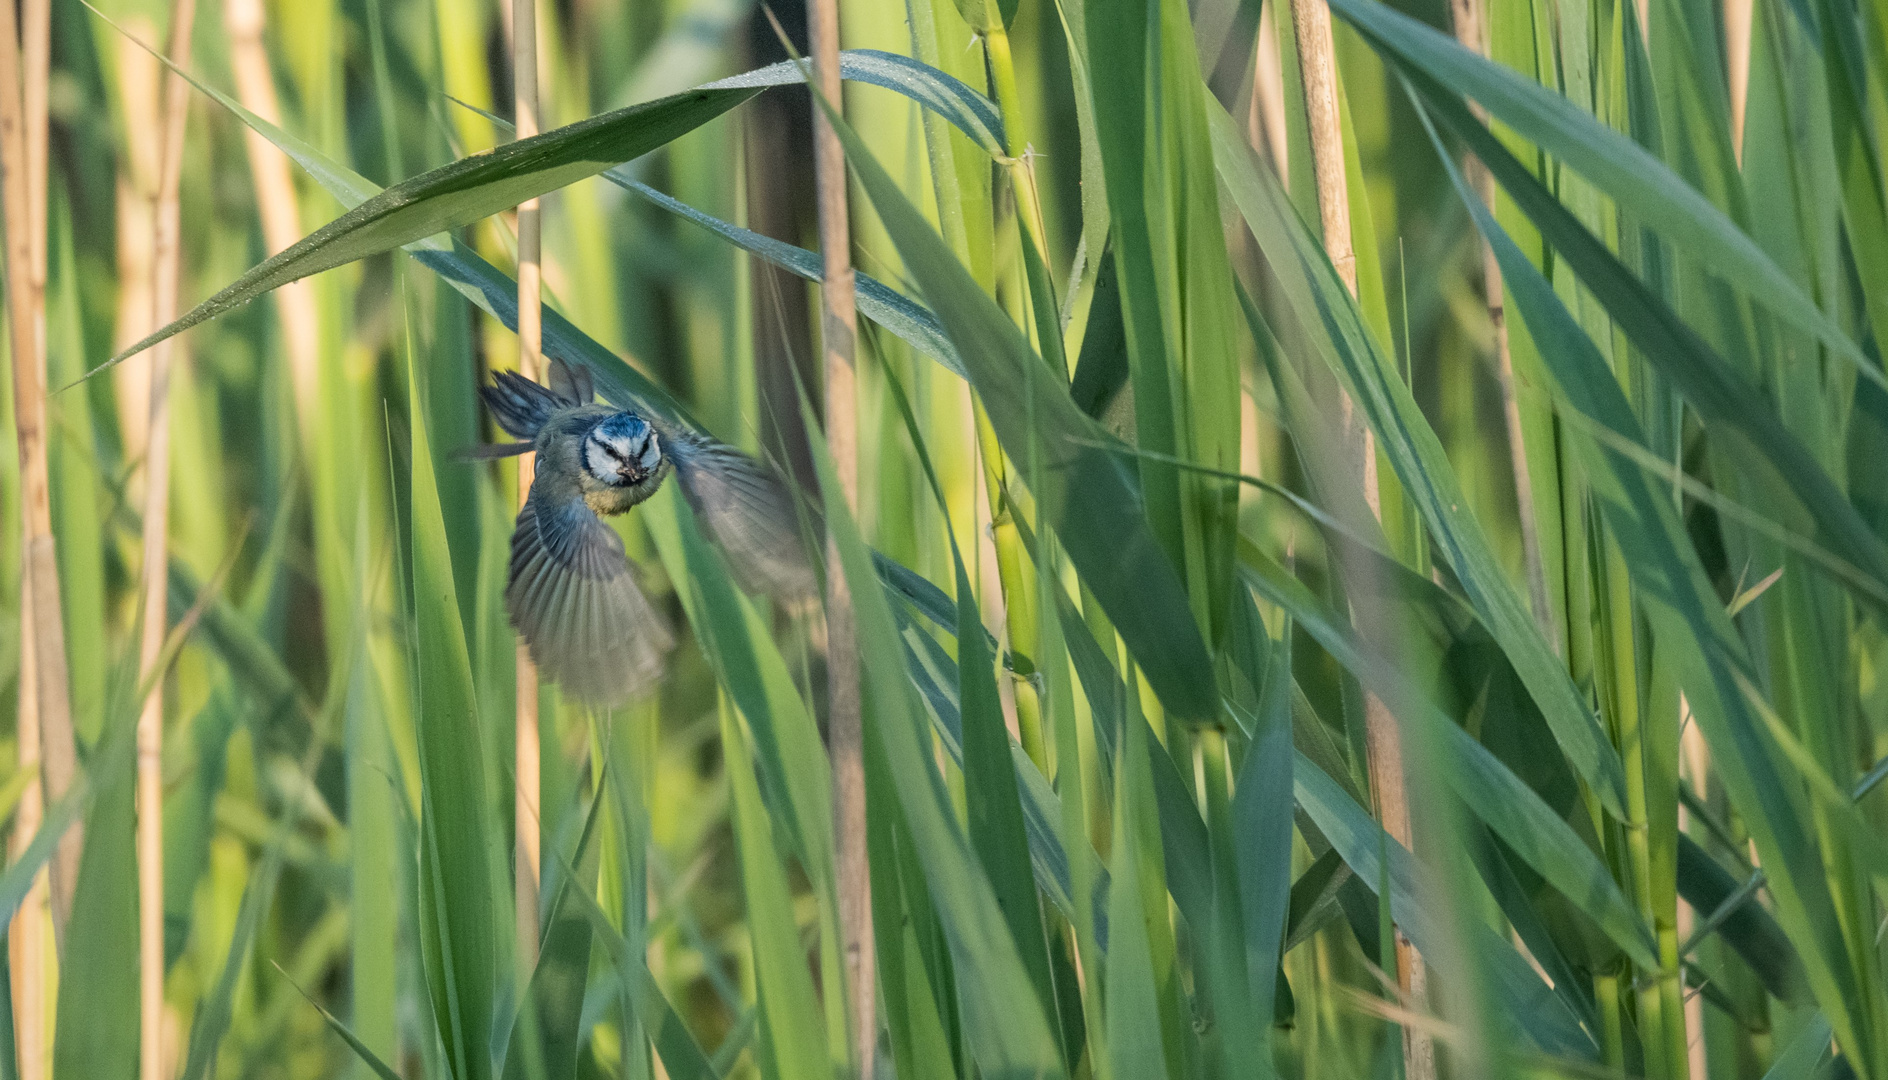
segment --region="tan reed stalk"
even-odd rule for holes
[[[1754,8],[1753,0],[1724,0],[1722,13],[1730,102],[1731,142],[1735,158],[1741,169],[1744,152],[1743,144],[1749,89]]]
[[[22,58],[13,5],[0,3],[0,182],[4,197],[7,298],[24,528],[23,577],[31,583],[21,593],[31,606],[24,638],[31,639],[42,778],[47,797],[57,800],[70,788],[76,767],[64,634],[51,515],[47,447],[44,337],[42,315],[33,290],[33,206],[45,204],[32,196],[22,84]],[[52,859],[51,886],[55,933],[62,936],[78,868],[83,833],[76,823],[69,828]]]
[[[538,950],[537,900],[540,860],[540,754],[538,680],[526,646],[520,641],[517,653],[515,745],[515,897],[519,961],[527,971],[535,964]],[[517,209],[519,371],[528,378],[541,378],[543,366],[541,350],[541,228],[540,201],[532,198]],[[535,0],[514,0],[511,10],[516,138],[525,139],[540,133],[540,107]],[[528,496],[533,474],[533,454],[518,457],[518,494],[521,505]]]
[[[28,0],[22,5],[24,142],[30,222],[31,261],[30,286],[37,351],[34,362],[43,366],[45,349],[46,217],[48,137],[48,86],[50,74],[50,0]],[[9,957],[17,1066],[21,1080],[44,1080],[49,1075],[46,935],[48,872],[38,872],[9,929]],[[38,688],[32,624],[31,574],[22,581],[22,629],[20,665],[20,707],[17,713],[18,766],[29,778],[17,809],[12,848],[16,859],[30,843],[43,821],[43,790],[38,774],[41,767]]]
[[[45,941],[48,901],[48,874],[42,867],[8,928],[8,954],[16,1064],[20,1080],[47,1080],[49,1058],[47,1052],[47,964]],[[37,692],[33,637],[30,632],[32,613],[30,577],[22,582],[22,623],[17,767],[29,777],[15,816],[10,845],[10,856],[17,860],[40,829],[43,812],[38,725],[29,719],[37,716]]]
[[[126,20],[127,34],[118,38],[116,61],[117,81],[125,144],[120,163],[116,196],[116,249],[118,300],[114,334],[114,352],[142,339],[152,330],[155,205],[161,156],[159,110],[161,69],[158,60],[130,36],[144,42],[156,39],[156,27],[139,15]],[[148,443],[150,364],[139,362],[116,364],[111,370],[124,454],[127,463],[141,462]],[[142,474],[134,472],[127,481],[127,499],[142,504]]]
[[[312,280],[304,279],[276,289],[273,295],[281,330],[281,342],[287,354],[298,425],[304,441],[313,434],[318,400],[319,318]],[[230,46],[230,60],[239,100],[247,109],[272,122],[279,122],[279,109],[271,66],[264,46],[265,10],[261,0],[224,0],[224,23]],[[271,256],[294,244],[301,236],[300,215],[290,160],[261,134],[246,129],[245,141],[266,251]]]
[[[867,853],[860,676],[852,601],[836,545],[829,537],[826,551],[829,702],[828,739],[831,759],[841,955],[849,994],[853,1063],[859,1080],[872,1080],[876,1042],[876,973]],[[854,364],[856,320],[844,154],[835,130],[816,100],[813,111],[819,232],[823,263],[822,312],[825,394],[825,436],[846,503],[855,513],[858,505],[858,442]],[[844,110],[840,73],[838,0],[807,0],[809,45],[820,94],[836,112]]]
[[[1323,0],[1292,0],[1291,7],[1305,98],[1322,233],[1326,252],[1353,297],[1358,290],[1356,262],[1352,238],[1330,11]],[[1366,696],[1366,738],[1372,789],[1384,830],[1407,848],[1414,850],[1400,731],[1397,719],[1375,694]],[[1346,395],[1342,403],[1342,417],[1346,435],[1359,459],[1352,469],[1361,477],[1366,503],[1379,521],[1382,515],[1373,434],[1355,415],[1354,405]],[[1412,1005],[1420,1009],[1426,995],[1425,963],[1398,927],[1395,940],[1398,983]],[[1433,1041],[1410,1025],[1403,1025],[1405,1073],[1408,1080],[1434,1080],[1436,1073]]]
[[[31,284],[35,301],[36,331],[43,355],[46,338],[45,298],[47,274],[47,195],[49,124],[48,105],[51,58],[51,0],[24,0],[21,4],[22,32],[24,137],[31,233]]]
[[[170,414],[169,384],[175,337],[153,347],[145,489],[142,581],[143,615],[140,649],[140,682],[148,687],[136,728],[136,783],[140,990],[140,1080],[163,1080],[163,1021],[164,945],[162,835],[162,772],[163,674],[161,664],[167,629]],[[182,78],[173,73],[163,80],[161,152],[154,230],[154,276],[152,326],[162,326],[176,317],[181,275],[181,219],[179,193],[190,88]],[[173,0],[167,53],[177,66],[188,67],[196,0]]]
[[[1512,362],[1501,273],[1492,246],[1483,238],[1481,247],[1486,307],[1494,335],[1496,367],[1515,488],[1524,568],[1534,617],[1555,653],[1562,652],[1562,635],[1548,596],[1533,488]],[[1484,56],[1487,50],[1483,0],[1450,0],[1455,36],[1467,48]],[[1484,204],[1493,209],[1495,192],[1493,176],[1472,155],[1466,165],[1467,178]],[[1485,110],[1471,102],[1471,108],[1479,119],[1485,119]]]

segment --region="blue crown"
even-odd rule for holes
[[[601,420],[593,431],[606,439],[632,441],[645,437],[650,429],[648,423],[640,417],[631,412],[618,412]]]

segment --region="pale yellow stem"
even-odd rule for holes
[[[49,1075],[48,1046],[46,926],[48,902],[48,875],[42,868],[8,927],[9,970],[16,1058],[20,1080],[47,1080]],[[18,860],[39,830],[43,817],[38,724],[23,721],[18,724],[18,769],[29,777],[16,812],[10,846],[10,857]],[[31,632],[32,605],[29,595],[23,595],[18,718],[35,718],[38,708],[33,636]],[[21,584],[30,593],[30,577]]]
[[[140,341],[152,331],[155,206],[161,155],[159,109],[161,69],[158,60],[137,42],[155,40],[156,28],[140,15],[126,19],[127,36],[118,39],[117,58],[118,92],[125,139],[118,180],[116,198],[118,303],[114,335],[114,351]],[[141,462],[148,443],[150,365],[144,361],[118,364],[111,369],[125,461]],[[126,498],[142,503],[142,473],[131,476]]]
[[[534,965],[538,949],[537,900],[540,860],[540,760],[538,679],[522,641],[518,649],[515,740],[515,887],[519,963]],[[519,369],[528,379],[542,377],[541,221],[539,200],[530,200],[517,208]],[[538,134],[541,127],[535,0],[514,0],[511,9],[516,138],[525,140]],[[520,502],[527,498],[533,475],[533,454],[521,455],[518,468]]]
[[[1324,245],[1331,262],[1353,298],[1359,289],[1353,244],[1334,48],[1329,10],[1323,0],[1291,0]],[[1366,739],[1372,790],[1384,830],[1407,848],[1414,850],[1400,731],[1396,718],[1375,694],[1366,696]],[[1361,478],[1365,499],[1374,516],[1382,517],[1373,434],[1355,415],[1354,404],[1346,395],[1340,403],[1346,438],[1357,458],[1352,474]],[[1426,970],[1422,958],[1398,927],[1395,942],[1398,982],[1410,1002],[1420,1010],[1426,999]],[[1433,1041],[1413,1026],[1404,1025],[1405,1074],[1411,1080],[1434,1080],[1436,1073]]]
[[[169,382],[177,338],[171,338],[153,347],[143,528],[143,617],[140,647],[140,683],[147,687],[136,730],[136,788],[140,987],[140,1080],[163,1080],[163,1035],[164,929],[162,843],[162,790],[163,674],[160,663],[167,631],[170,414]],[[165,79],[162,103],[162,143],[155,219],[152,326],[162,326],[176,317],[181,273],[181,229],[180,190],[184,134],[191,88],[174,73]],[[196,0],[173,0],[167,55],[180,67],[188,67]]]
[[[6,296],[10,339],[24,539],[22,569],[31,620],[25,635],[32,639],[42,778],[49,798],[59,799],[71,786],[76,766],[63,621],[51,513],[47,447],[43,296],[34,289],[34,205],[44,206],[44,195],[33,196],[26,118],[22,92],[22,59],[14,6],[0,3],[0,188],[4,189]],[[51,877],[55,932],[62,935],[78,870],[82,833],[77,823],[68,830],[53,857]],[[27,51],[45,46],[36,42]]]
[[[860,677],[852,600],[835,543],[829,536],[826,550],[829,702],[829,748],[831,757],[841,955],[851,1004],[852,1066],[860,1080],[872,1080],[876,1042],[876,975],[866,834]],[[844,154],[836,132],[816,101],[813,110],[819,230],[823,264],[822,307],[825,395],[825,435],[845,501],[855,512],[858,504],[858,443],[854,362],[856,318]],[[843,111],[838,0],[807,0],[808,38],[820,94],[835,111]]]
[[[280,287],[273,292],[300,431],[305,441],[314,432],[318,402],[317,376],[320,352],[318,308],[312,281],[305,279]],[[279,122],[279,110],[273,74],[264,44],[266,17],[262,0],[224,0],[224,23],[230,46],[230,61],[239,101],[251,111],[269,122]],[[273,256],[301,239],[300,215],[290,159],[258,132],[246,129],[245,140],[266,253]]]
[[[1754,7],[1753,0],[1724,0],[1722,13],[1730,102],[1731,142],[1736,161],[1741,168],[1744,155],[1744,135],[1750,78]]]
[[[24,83],[24,144],[31,229],[30,291],[34,316],[35,364],[43,364],[46,337],[44,304],[46,273],[47,90],[50,71],[50,0],[27,0],[22,4]],[[12,922],[8,936],[17,1066],[22,1080],[44,1080],[49,1074],[48,1045],[48,968],[46,951],[48,875],[42,868]],[[32,577],[22,578],[22,635],[20,641],[20,706],[17,713],[18,767],[29,779],[16,812],[12,852],[17,859],[37,832],[43,817],[38,689],[33,627]]]

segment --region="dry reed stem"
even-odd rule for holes
[[[40,353],[34,362],[42,364],[46,339],[45,300],[47,233],[48,86],[50,73],[50,0],[28,0],[22,5],[24,141],[30,219],[31,267],[30,280],[35,336]],[[21,1080],[44,1080],[49,1075],[46,932],[48,908],[48,872],[40,869],[9,928],[9,957],[17,1066]],[[42,761],[38,723],[17,723],[18,767],[29,778],[16,812],[12,851],[16,858],[27,848],[43,820],[43,789],[38,775]],[[39,703],[32,626],[31,575],[22,580],[19,719],[38,718]]]
[[[515,748],[515,895],[519,962],[528,970],[535,964],[538,950],[537,901],[540,860],[540,761],[538,679],[526,648],[521,641],[517,653]],[[541,349],[542,286],[540,201],[534,198],[517,209],[519,370],[528,378],[541,378],[543,364]],[[540,111],[535,0],[514,0],[511,10],[516,139],[527,139],[540,133]],[[519,504],[528,498],[533,472],[533,454],[519,457]]]
[[[116,259],[118,299],[114,336],[114,352],[132,344],[156,328],[149,323],[153,309],[154,214],[161,154],[159,117],[161,68],[157,59],[130,36],[143,41],[155,40],[156,30],[149,21],[138,15],[127,20],[127,35],[118,38],[116,61],[118,91],[125,138],[116,191]],[[116,364],[111,370],[125,461],[140,462],[147,448],[150,374],[148,362]],[[142,503],[142,475],[135,472],[128,481],[127,498],[134,503]]]
[[[149,687],[139,715],[136,733],[136,787],[140,989],[140,1080],[163,1080],[164,945],[162,838],[162,776],[163,674],[160,666],[167,631],[170,410],[169,384],[175,337],[153,347],[145,489],[142,581],[143,615],[140,649],[140,681]],[[176,317],[181,275],[181,217],[179,193],[190,88],[182,78],[172,73],[163,80],[161,153],[154,228],[153,326],[162,326]],[[173,0],[167,53],[178,67],[188,67],[196,0]]]
[[[1557,656],[1562,650],[1562,634],[1548,595],[1532,482],[1512,360],[1500,267],[1491,245],[1483,238],[1480,243],[1486,308],[1494,334],[1496,368],[1515,488],[1524,568],[1534,617]],[[1458,41],[1481,56],[1487,53],[1483,0],[1451,0],[1453,28]],[[1485,206],[1495,208],[1494,178],[1473,156],[1466,162],[1466,177]],[[1487,116],[1479,104],[1470,104],[1479,120]]]
[[[876,975],[867,849],[860,674],[852,600],[835,541],[829,536],[826,549],[829,704],[828,737],[831,761],[841,955],[851,1007],[851,1057],[859,1079],[872,1080],[876,1042]],[[844,153],[836,132],[816,100],[813,111],[819,230],[823,264],[822,312],[825,394],[825,435],[845,502],[855,513],[858,503],[858,442],[854,361],[856,320]],[[820,94],[835,112],[843,111],[838,0],[807,0],[809,45]]]
[[[51,518],[44,375],[43,299],[32,288],[34,251],[32,207],[45,201],[32,195],[27,128],[22,89],[22,59],[13,4],[4,3],[0,9],[0,187],[4,187],[5,251],[8,311],[24,529],[23,578],[32,583],[22,593],[31,606],[25,637],[31,639],[43,785],[48,798],[57,800],[70,788],[76,767],[64,631]],[[55,932],[61,940],[77,874],[83,832],[77,822],[68,829],[52,859],[51,877]]]
[[[281,330],[281,343],[287,355],[295,410],[304,442],[314,433],[318,406],[319,316],[312,280],[304,279],[278,288],[273,295]],[[224,0],[224,23],[230,46],[230,60],[239,101],[252,112],[273,123],[279,123],[280,114],[272,70],[264,44],[265,11],[261,0]],[[272,257],[301,238],[299,205],[289,158],[259,133],[246,129],[244,137],[266,252]]]
[[[1324,0],[1292,0],[1291,7],[1304,92],[1323,240],[1328,255],[1353,298],[1359,289],[1352,235],[1331,18]],[[1414,850],[1400,728],[1395,717],[1380,698],[1373,694],[1366,696],[1366,739],[1372,791],[1384,829],[1407,849]],[[1355,414],[1354,405],[1346,395],[1341,402],[1345,435],[1357,457],[1352,474],[1361,477],[1365,499],[1374,516],[1382,517],[1373,435]],[[1419,1004],[1426,1000],[1426,972],[1424,962],[1398,926],[1395,937],[1398,981],[1408,1000]],[[1436,1073],[1433,1040],[1407,1024],[1403,1027],[1405,1074],[1408,1080],[1434,1080]]]
[[[47,193],[49,126],[48,106],[51,57],[51,0],[25,0],[21,5],[22,26],[24,137],[30,219],[32,285],[35,302],[36,330],[43,355],[46,339],[45,297],[47,276]]]
[[[1722,13],[1730,102],[1731,142],[1735,159],[1741,169],[1744,152],[1744,135],[1749,89],[1754,8],[1753,0],[1724,0]]]
[[[48,874],[42,868],[8,927],[8,955],[16,1063],[20,1080],[45,1080],[48,1076],[47,972],[45,936],[48,901]],[[19,722],[17,768],[29,776],[14,818],[9,855],[18,860],[39,830],[43,817],[38,724]],[[21,607],[22,627],[18,718],[37,716],[37,691],[33,640],[30,632],[32,612],[31,596],[23,594]],[[22,581],[23,590],[30,594],[31,578]]]

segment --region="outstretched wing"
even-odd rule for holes
[[[513,624],[528,645],[532,660],[544,677],[559,684],[566,695],[592,705],[612,707],[651,685],[661,670],[664,655],[674,642],[668,629],[636,583],[619,537],[579,499],[547,505],[535,489],[518,516],[513,538],[506,602]]]
[[[480,387],[480,392],[498,425],[508,433],[527,442],[533,439],[554,413],[567,406],[548,389],[514,372],[500,370],[493,373],[493,385]]]
[[[804,547],[794,500],[777,475],[756,460],[712,438],[689,431],[663,432],[682,492],[706,531],[727,556],[738,585],[751,594],[769,594],[785,599],[814,595],[819,588]]]
[[[570,405],[580,406],[590,404],[595,396],[593,379],[589,369],[581,364],[571,364],[560,358],[554,358],[549,362],[547,385],[550,391]]]

